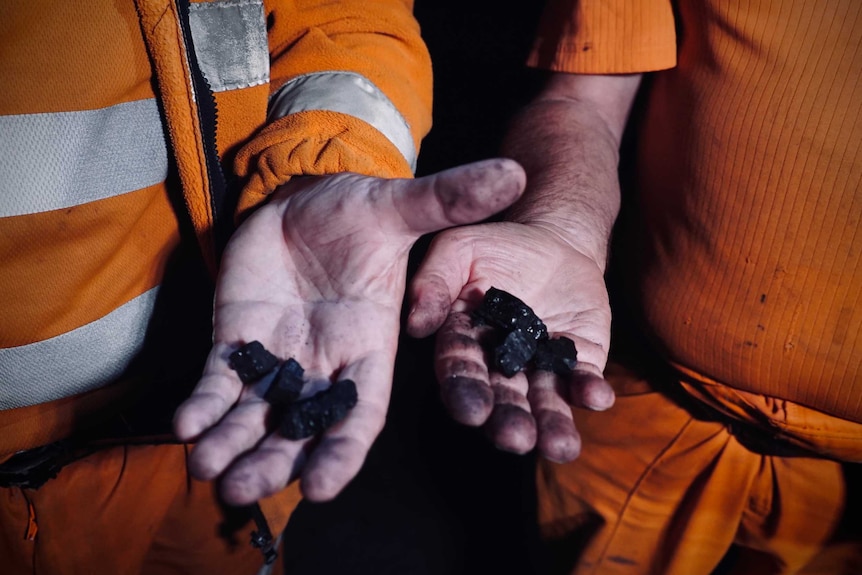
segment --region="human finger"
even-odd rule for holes
[[[521,454],[528,452],[535,446],[537,433],[535,420],[531,412],[531,408],[527,398],[528,388],[528,382],[526,374],[519,372],[508,378],[498,372],[490,372],[490,384],[494,394],[494,410],[485,424],[486,432],[498,448],[511,452]]]
[[[202,480],[210,480],[218,476],[235,460],[242,454],[254,447],[267,433],[266,421],[270,410],[269,404],[261,398],[252,397],[238,403],[229,411],[219,423],[208,430],[192,449],[189,460],[189,467],[193,476]]]
[[[530,387],[527,395],[536,421],[538,437],[537,442],[538,451],[546,458],[559,462],[573,461],[579,454],[581,445],[580,437],[575,427],[570,406],[560,392],[562,384],[559,376],[550,371],[538,370],[530,374]]]
[[[445,232],[434,238],[425,257],[410,284],[408,294],[411,307],[406,322],[406,330],[410,336],[420,338],[429,336],[438,330],[443,324],[469,278],[472,256],[465,251],[470,243],[462,241],[459,236]]]
[[[578,360],[573,371],[565,381],[565,396],[570,405],[587,408],[596,411],[601,411],[611,408],[615,400],[614,391],[597,366]]]
[[[300,486],[304,496],[312,501],[327,501],[335,497],[359,472],[372,445],[384,426],[389,398],[391,371],[391,363],[384,361],[382,357],[362,359],[347,366],[339,374],[339,380],[349,379],[357,382],[357,402],[345,419],[325,431],[309,454],[301,475]]]
[[[312,440],[295,441],[286,439],[277,433],[273,433],[268,436],[253,450],[242,456],[228,469],[219,482],[219,491],[225,502],[232,505],[247,505],[278,492],[298,476],[307,459],[306,450]]]
[[[483,328],[473,326],[469,315],[462,312],[451,313],[437,334],[435,354],[435,370],[441,389],[442,400],[450,415],[457,421],[466,425],[475,426],[483,425],[491,414],[494,406],[494,393],[491,388],[484,350],[480,340]]]
[[[187,400],[180,405],[175,414],[173,424],[175,434],[182,441],[191,441],[217,423],[239,398],[243,388],[241,381],[228,366],[228,357],[234,348],[223,343],[216,343],[208,356],[201,379]]]
[[[311,501],[319,502],[331,500],[338,495],[359,472],[375,439],[382,429],[385,419],[385,409],[366,402],[356,404],[349,417],[326,432],[310,453],[301,474],[300,485],[303,495]]]
[[[478,222],[506,208],[519,198],[525,187],[526,177],[522,167],[513,160],[497,158],[464,165],[412,180],[388,180],[386,184],[392,192],[392,200],[408,229],[418,236],[454,226]]]

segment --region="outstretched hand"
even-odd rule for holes
[[[180,440],[197,441],[190,458],[191,472],[200,479],[221,478],[221,495],[230,504],[247,504],[279,491],[292,479],[300,476],[302,492],[311,500],[331,500],[355,476],[383,425],[390,395],[409,249],[421,235],[457,225],[480,221],[512,204],[523,191],[525,177],[519,165],[509,160],[492,160],[463,166],[414,180],[387,180],[351,174],[296,178],[281,188],[238,229],[225,251],[216,292],[214,315],[214,344],[199,384],[175,415],[175,431]],[[244,386],[228,364],[229,353],[255,339],[283,360],[293,357],[304,367],[313,391],[340,379],[352,379],[357,385],[358,402],[345,419],[313,439],[291,441],[273,431],[267,420],[271,408],[255,385]]]
[[[581,442],[572,419],[571,405],[597,410],[608,409],[614,402],[614,393],[601,374],[607,361],[610,333],[610,309],[601,267],[565,240],[558,230],[548,227],[502,221],[448,230],[436,236],[410,288],[412,306],[406,329],[413,336],[424,337],[437,331],[435,366],[444,404],[455,420],[467,425],[483,427],[499,448],[522,454],[536,447],[543,456],[556,461],[570,461],[578,456]],[[565,378],[548,371],[522,371],[509,378],[494,370],[482,341],[489,327],[474,325],[469,312],[479,306],[486,290],[491,286],[507,291],[525,302],[545,322],[551,337],[566,336],[575,342],[579,357],[573,373]]]

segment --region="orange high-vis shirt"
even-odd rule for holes
[[[657,72],[647,79],[648,95],[639,132],[634,196],[628,218],[620,221],[621,249],[612,256],[628,278],[624,288],[642,314],[643,324],[666,358],[693,379],[782,399],[845,419],[862,423],[862,84],[862,4],[856,0],[678,0],[552,1],[530,62],[534,66],[576,74]]]

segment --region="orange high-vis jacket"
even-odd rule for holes
[[[220,250],[235,221],[293,175],[354,172],[383,177],[411,177],[421,139],[431,127],[431,65],[408,0],[332,1],[219,0],[203,2],[152,0],[57,3],[38,0],[0,4],[0,268],[0,457],[62,438],[109,413],[136,387],[150,385],[126,370],[144,346],[167,261],[182,240],[181,227],[188,221],[205,264],[214,276]]]

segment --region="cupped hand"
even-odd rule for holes
[[[436,236],[411,285],[411,311],[407,325],[408,333],[418,338],[437,332],[435,366],[444,404],[454,419],[469,426],[483,426],[497,447],[520,454],[537,447],[540,454],[555,461],[570,461],[580,453],[580,440],[572,418],[571,405],[599,410],[612,406],[615,395],[602,375],[607,359],[610,336],[610,310],[602,270],[596,262],[566,240],[560,230],[541,225],[500,222],[450,229]],[[565,336],[575,341],[579,357],[573,373],[565,378],[548,371],[528,370],[508,378],[493,368],[488,349],[481,343],[490,327],[474,324],[469,313],[480,304],[486,290],[492,286],[509,292],[530,306],[545,323],[552,337]]]
[[[409,249],[421,235],[449,227],[480,221],[512,204],[523,191],[525,177],[519,165],[509,160],[493,160],[471,164],[413,180],[388,180],[351,174],[296,178],[281,188],[236,231],[224,254],[216,292],[214,315],[214,344],[201,379],[190,398],[176,412],[174,429],[180,440],[197,441],[190,458],[191,472],[200,479],[220,478],[221,495],[230,504],[248,504],[278,491],[298,476],[303,494],[311,500],[327,500],[337,495],[358,472],[385,419],[390,394]],[[320,389],[341,378],[355,381],[359,400],[346,418],[316,438],[294,441],[282,437],[268,421],[270,408],[257,385],[243,385],[228,364],[229,353],[255,339],[283,360],[293,357],[304,367],[309,390]]]

